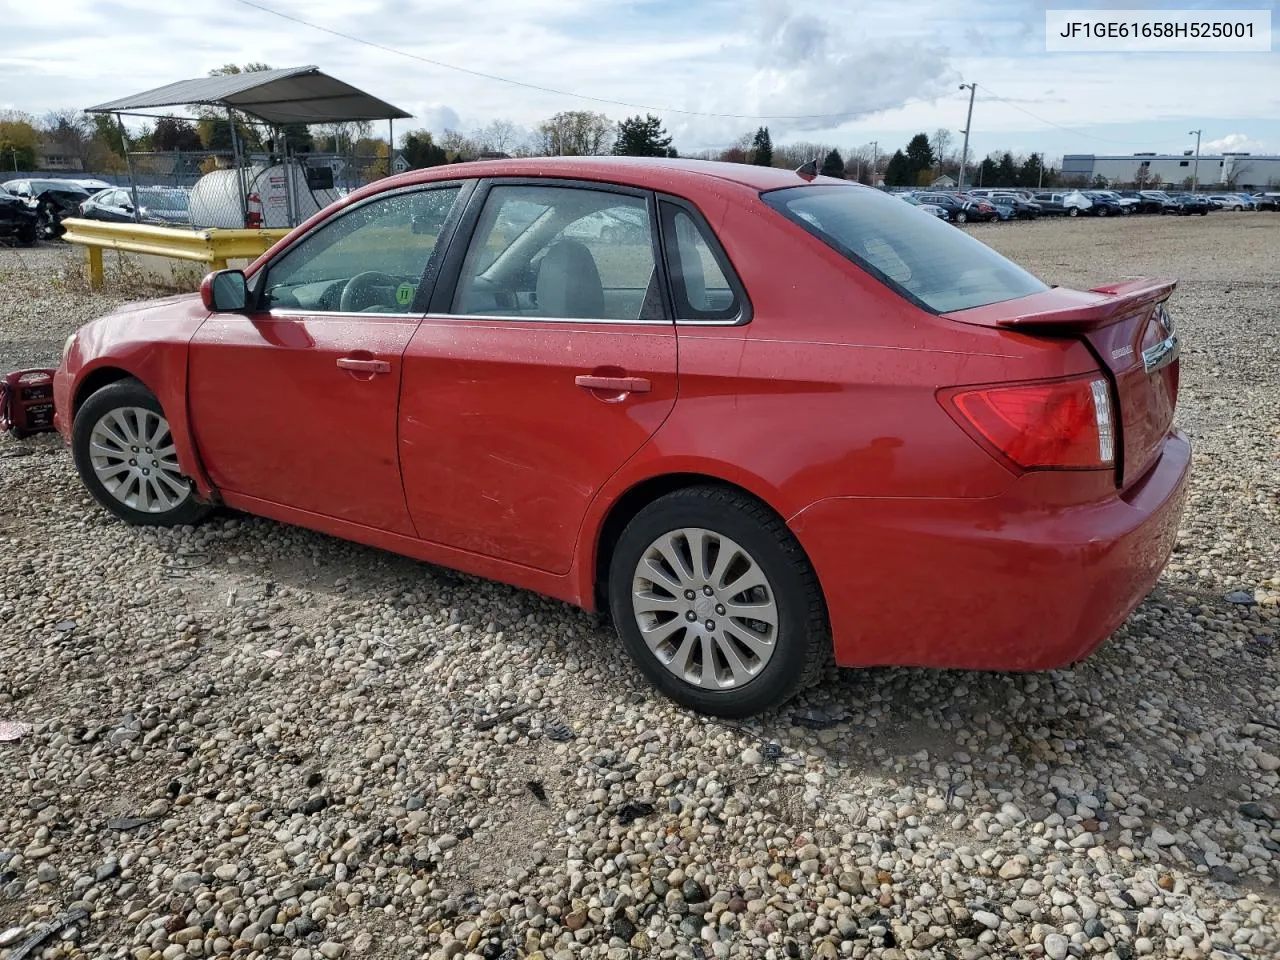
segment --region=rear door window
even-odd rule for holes
[[[735,320],[741,316],[743,298],[739,295],[736,283],[731,281],[732,272],[726,257],[716,241],[688,211],[670,202],[662,201],[661,212],[667,261],[670,271],[676,318],[680,320]]]
[[[952,312],[1031,295],[1049,289],[1040,280],[969,235],[935,218],[915,216],[892,197],[873,189],[853,185],[837,186],[815,185],[771,191],[762,196],[769,205],[865,269],[916,304],[936,313]]]

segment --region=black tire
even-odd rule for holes
[[[1079,209],[1073,206],[1067,209],[1067,215],[1070,217],[1078,217],[1079,213]]]
[[[608,573],[608,596],[612,619],[627,652],[651,682],[667,697],[696,711],[716,716],[745,717],[777,706],[819,681],[833,654],[825,604],[816,575],[803,550],[782,519],[761,502],[739,491],[713,486],[699,486],[678,490],[647,505],[628,523],[613,552]],[[739,687],[709,691],[681,678],[665,667],[644,641],[630,597],[638,566],[651,545],[663,535],[688,527],[700,527],[730,539],[747,552],[767,578],[777,610],[775,650],[757,675]]]
[[[1098,217],[1104,217],[1108,216],[1108,209],[1105,207],[1099,207],[1097,214]]]
[[[170,527],[194,524],[200,521],[213,509],[211,505],[195,500],[194,490],[173,509],[162,512],[149,512],[137,509],[116,498],[106,487],[94,471],[89,448],[91,431],[102,417],[113,410],[129,407],[143,408],[163,417],[164,412],[159,402],[141,382],[131,377],[109,384],[91,395],[76,414],[73,427],[72,448],[76,468],[87,489],[105,509],[133,525]]]
[[[962,210],[956,213],[955,218],[955,222],[960,223],[966,223],[968,219],[967,213]]]

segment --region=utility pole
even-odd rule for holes
[[[970,89],[970,97],[966,125],[963,131],[964,137],[962,156],[959,173],[958,192],[963,192],[965,172],[968,157],[969,141],[974,100],[977,84],[962,84],[958,85],[960,90]]]
[[[1042,152],[1039,156],[1038,171],[1038,190],[1042,189],[1043,185],[1044,163],[1044,156]]]
[[[873,151],[873,159],[871,169],[871,185],[873,188],[877,186],[876,180],[878,163],[878,141],[872,141]]]
[[[1194,194],[1197,190],[1198,184],[1198,164],[1201,140],[1201,129],[1189,131],[1189,134],[1195,134],[1197,138],[1195,153],[1195,161],[1193,169],[1193,185],[1192,190]]]

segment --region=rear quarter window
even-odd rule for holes
[[[877,190],[855,185],[813,185],[771,191],[762,195],[766,203],[916,304],[937,314],[963,310],[1031,295],[1049,289],[1043,282],[963,231]]]

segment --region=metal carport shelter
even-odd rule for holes
[[[87,108],[86,112],[116,115],[123,139],[125,135],[122,115],[153,116],[136,111],[165,107],[194,105],[219,106],[227,109],[235,167],[241,169],[241,152],[236,131],[234,111],[240,111],[271,127],[280,128],[292,124],[316,124],[387,119],[389,126],[389,148],[394,154],[394,120],[412,116],[403,110],[324,73],[315,65],[205,77],[175,82],[161,87]],[[135,212],[137,217],[136,181],[131,166],[129,172]],[[283,160],[288,167],[287,146]],[[285,181],[292,184],[291,175]],[[242,208],[244,204],[242,180]]]

